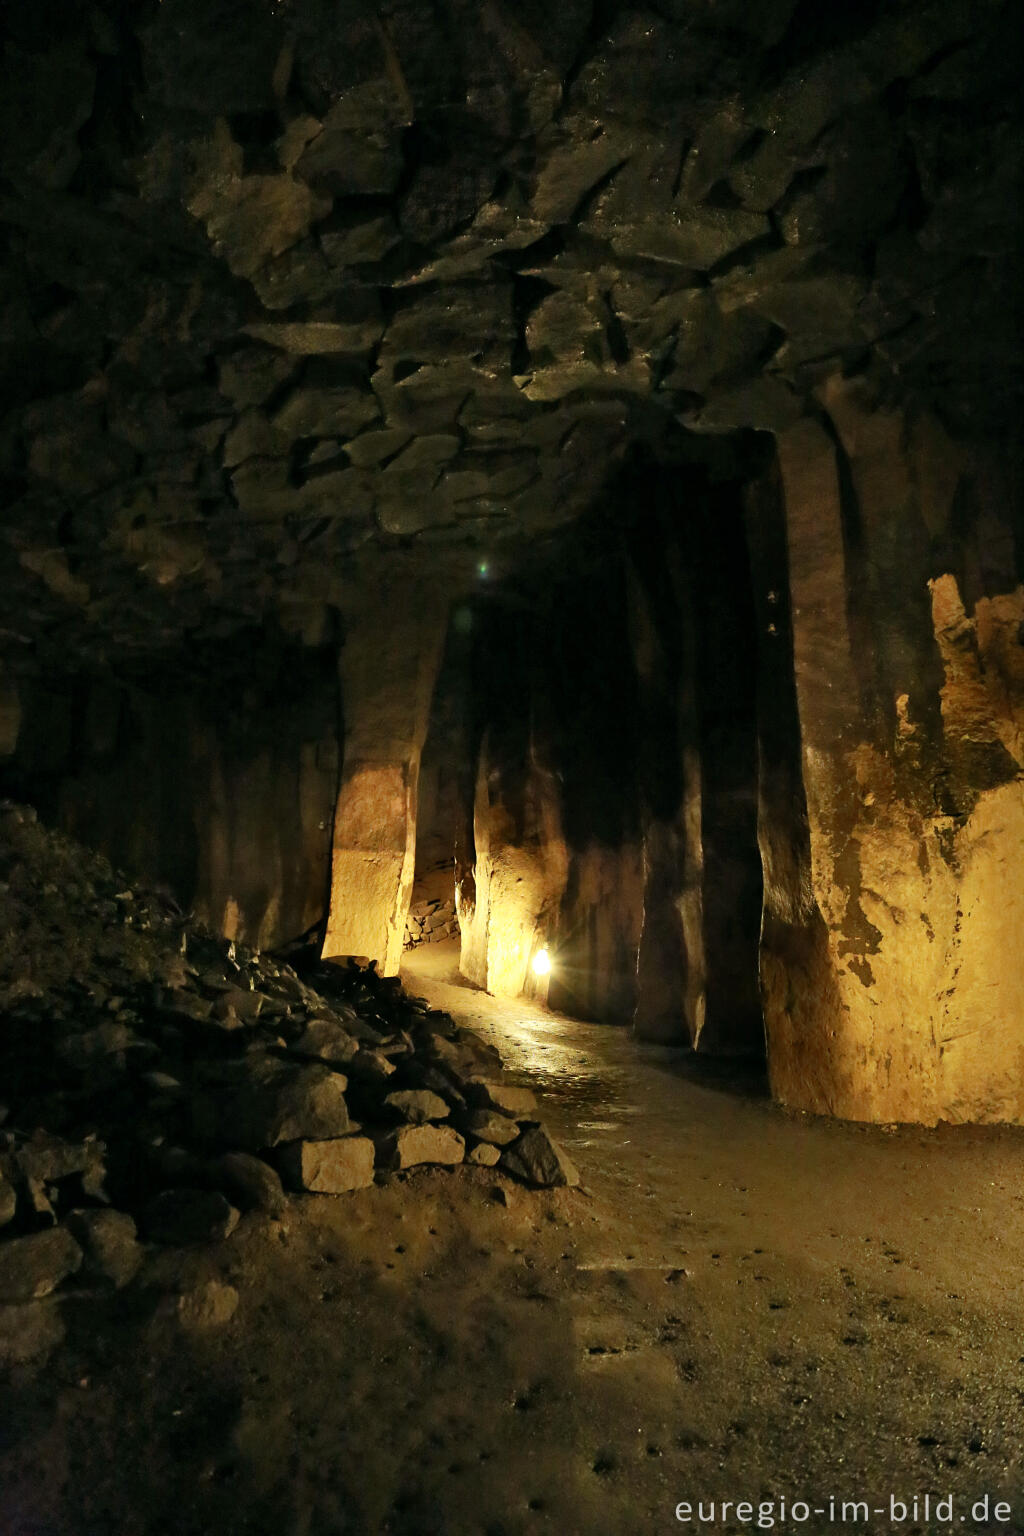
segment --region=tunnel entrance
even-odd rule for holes
[[[667,463],[637,449],[591,516],[542,545],[516,571],[482,573],[476,590],[453,611],[421,765],[416,866],[407,948],[461,937],[461,970],[470,980],[500,995],[539,997],[572,1017],[631,1024],[642,1039],[691,1046],[702,1054],[765,1058],[758,976],[763,884],[758,839],[758,624],[747,540],[745,486],[764,458],[759,442],[744,439],[737,452]],[[539,951],[551,955],[550,975],[533,969]]]

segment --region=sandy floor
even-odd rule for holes
[[[70,1338],[45,1373],[14,1373],[0,1409],[0,1532],[5,1536],[375,1536],[499,1536],[757,1529],[758,1502],[808,1500],[809,1518],[782,1519],[776,1502],[761,1530],[1024,1531],[1024,1134],[1009,1130],[882,1131],[789,1116],[752,1084],[697,1081],[671,1052],[636,1046],[623,1031],[569,1021],[527,1003],[500,1002],[457,982],[453,949],[432,946],[417,953],[408,986],[495,1041],[581,1169],[583,1188],[536,1196],[479,1171],[455,1176],[426,1171],[347,1198],[297,1200],[282,1221],[250,1216],[222,1247],[155,1258],[133,1297],[70,1304]],[[238,1290],[238,1311],[220,1326],[184,1331],[159,1299],[214,1279]],[[885,1511],[865,1521],[828,1516],[831,1495]],[[678,1502],[715,1499],[715,1521],[677,1522]],[[953,1520],[922,1514],[924,1495],[955,1497]],[[974,1520],[973,1503],[1010,1501],[1010,1519]],[[890,1495],[911,1506],[904,1521],[889,1520]]]

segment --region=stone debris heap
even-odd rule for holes
[[[505,1081],[498,1052],[370,969],[320,962],[312,951],[296,952],[290,964],[201,931],[166,894],[128,884],[100,857],[41,826],[31,809],[0,803],[0,1339],[17,1336],[8,1316],[72,1280],[123,1287],[137,1271],[147,1244],[185,1245],[227,1238],[246,1209],[280,1213],[292,1191],[338,1196],[423,1165],[477,1165],[537,1187],[576,1183],[576,1171],[536,1119],[533,1095]]]
[[[439,896],[412,903],[406,922],[404,942],[404,949],[415,948],[422,944],[438,943],[459,936],[460,930],[456,913],[454,892],[449,898]]]

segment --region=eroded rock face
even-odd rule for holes
[[[341,653],[342,695],[345,720],[345,756],[334,822],[331,895],[324,954],[354,956],[377,962],[383,975],[395,975],[399,969],[415,869],[417,790],[420,757],[426,735],[430,700],[440,663],[447,613],[442,595],[423,582],[385,583],[363,594],[350,618],[350,632]]]
[[[1012,6],[993,1],[847,9],[811,28],[792,2],[643,10],[495,5],[453,12],[413,0],[369,25],[360,12],[299,0],[249,11],[182,0],[136,16],[107,0],[73,17],[49,3],[11,19],[3,88],[5,375],[11,406],[0,435],[11,559],[2,622],[16,631],[34,611],[54,655],[158,648],[189,633],[222,634],[288,601],[334,600],[360,548],[409,540],[438,554],[465,543],[490,550],[563,524],[588,505],[636,431],[681,418],[699,431],[783,430],[806,410],[820,375],[841,365],[898,382],[902,396],[937,404],[962,433],[1015,419],[1014,342],[1002,320],[1015,287],[1019,151]]]
[[[936,565],[955,505],[990,480],[984,464],[966,465],[931,426],[871,408],[859,388],[834,381],[822,393],[836,432],[801,426],[779,443],[792,581],[794,658],[806,805],[806,864],[772,873],[769,902],[784,920],[766,933],[762,975],[774,1091],[786,1102],[855,1118],[883,1120],[1019,1120],[1024,1112],[1019,1071],[1024,1009],[1013,937],[1021,923],[1024,785],[1020,730],[1024,683],[1019,641],[1024,594],[990,542],[985,583],[993,595],[976,595],[973,619],[966,616],[957,575]],[[850,540],[851,508],[859,515],[860,540]]]
[[[1019,921],[1021,587],[1010,437],[1019,416],[1020,115],[1013,8],[1000,0],[838,8],[814,21],[790,0],[680,8],[401,5],[374,19],[309,0],[246,8],[173,0],[137,14],[106,0],[74,14],[45,0],[11,18],[2,85],[4,407],[0,467],[7,554],[0,591],[0,755],[7,787],[130,869],[163,880],[222,935],[261,947],[315,928],[330,956],[358,955],[397,972],[413,878],[420,762],[448,611],[502,577],[507,605],[471,711],[458,724],[459,763],[448,792],[465,972],[495,991],[533,993],[591,1017],[633,1017],[639,1033],[715,1051],[745,1050],[757,1033],[752,920],[763,880],[760,976],[775,1091],[789,1103],[871,1118],[1016,1118],[1021,992],[1001,957]],[[700,495],[682,483],[641,570],[644,482],[616,481],[614,515],[586,522],[636,443],[660,465],[700,467]],[[338,1039],[305,1041],[308,1052],[380,1088],[395,1068],[371,1040],[352,1052]],[[109,1022],[70,1048],[108,1085],[133,1045]],[[747,546],[717,538],[713,487],[747,479]],[[747,553],[760,639],[733,610]],[[542,943],[561,957],[549,981],[533,981],[529,960]],[[434,1067],[465,1065],[472,1048],[441,1038]],[[640,747],[608,747],[606,721]],[[551,568],[567,550],[576,564],[560,583]],[[244,1024],[227,1002],[212,1027]],[[546,560],[540,599],[522,601]]]

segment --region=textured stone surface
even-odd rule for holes
[[[305,1137],[322,1138],[346,1134],[350,1125],[345,1096],[347,1078],[323,1065],[293,1065],[267,1055],[245,1064],[244,1070],[223,1073],[217,1088],[197,1097],[193,1106],[194,1124],[202,1137],[248,1151],[256,1151]]]
[[[16,1212],[17,1200],[16,1191],[4,1176],[0,1173],[0,1226],[4,1226],[12,1220]]]
[[[453,1128],[445,1126],[425,1125],[403,1127],[387,1140],[384,1147],[385,1164],[399,1170],[423,1164],[457,1165],[464,1160],[465,1141]]]
[[[994,411],[1011,422],[1019,390],[1004,308],[1014,288],[1019,130],[1009,9],[990,0],[970,15],[954,0],[837,22],[834,37],[786,30],[783,7],[650,13],[567,14],[554,48],[547,19],[492,7],[459,14],[457,48],[417,0],[369,46],[359,15],[335,18],[329,59],[308,41],[321,33],[309,0],[206,29],[193,0],[181,0],[173,17],[99,18],[118,97],[99,84],[89,27],[70,23],[57,40],[28,28],[6,56],[4,100],[6,359],[13,409],[3,425],[5,462],[17,465],[6,525],[13,552],[10,606],[39,605],[53,645],[140,649],[194,629],[199,588],[210,634],[263,614],[265,561],[246,543],[255,528],[290,592],[329,592],[357,542],[461,535],[489,549],[575,517],[652,411],[664,430],[680,414],[705,430],[780,425],[779,409],[806,410],[823,361],[875,373],[969,428]],[[575,465],[568,443],[602,401],[620,413]],[[65,494],[86,500],[55,539]],[[383,465],[368,483],[349,480],[349,464]],[[473,450],[490,440],[509,452],[497,460]]]
[[[190,1188],[173,1188],[158,1194],[143,1212],[143,1231],[148,1238],[165,1244],[180,1245],[203,1243],[225,1238],[233,1231],[239,1219],[239,1213],[222,1194],[214,1191]]]
[[[1019,735],[1024,683],[1017,640],[1024,602],[1020,587],[980,601],[968,620],[955,576],[947,571],[929,580],[925,519],[941,525],[952,513],[958,459],[892,414],[868,407],[861,390],[837,379],[823,391],[841,443],[807,424],[780,442],[792,582],[796,695],[801,724],[807,824],[803,871],[791,870],[768,895],[783,921],[766,931],[762,968],[772,1085],[785,1102],[857,1118],[883,1120],[1019,1120],[1024,1109],[1019,1078],[1007,1065],[1019,1056],[1024,1003],[1010,936],[1020,921],[1024,762]],[[854,608],[847,601],[859,553],[844,538],[844,474],[857,497],[867,554],[884,548],[889,556]],[[892,522],[893,505],[904,510],[899,525]]]
[[[235,1287],[217,1280],[209,1280],[177,1296],[163,1298],[158,1311],[160,1316],[175,1319],[185,1331],[203,1333],[223,1327],[230,1322],[238,1307],[239,1294]]]
[[[373,1181],[375,1153],[373,1143],[365,1137],[352,1136],[327,1140],[296,1142],[282,1150],[282,1165],[293,1187],[310,1192],[336,1194],[371,1185]]]
[[[0,1301],[7,1303],[27,1302],[48,1296],[65,1278],[77,1272],[82,1262],[82,1250],[69,1232],[61,1227],[31,1235],[12,1239],[0,1246]]]
[[[273,1215],[280,1214],[286,1199],[279,1175],[263,1160],[247,1153],[231,1151],[216,1160],[212,1168],[213,1176],[233,1202],[242,1210],[261,1210]]]
[[[515,1120],[493,1109],[480,1109],[472,1112],[465,1118],[465,1130],[482,1142],[488,1143],[500,1148],[514,1141],[519,1136],[519,1126]]]
[[[65,1338],[65,1326],[56,1300],[32,1302],[21,1305],[0,1305],[0,1368],[6,1369],[35,1362],[42,1365]]]
[[[0,587],[0,752],[18,795],[39,795],[47,816],[136,870],[158,876],[219,933],[263,948],[323,925],[327,951],[397,973],[412,886],[421,755],[444,624],[454,601],[475,633],[491,625],[479,596],[501,582],[510,600],[490,704],[477,692],[463,744],[477,784],[458,794],[458,904],[466,975],[497,992],[546,994],[594,1016],[635,1016],[639,1033],[729,1052],[751,1040],[754,793],[765,902],[760,974],[775,1090],[790,1102],[855,1114],[997,1118],[1019,1113],[999,1075],[1018,1048],[1019,992],[996,956],[1015,911],[1017,792],[1020,784],[1018,478],[1011,448],[1022,404],[1018,326],[1021,129],[1013,8],[997,0],[842,8],[813,26],[790,4],[623,7],[464,7],[441,24],[426,0],[411,0],[373,26],[347,10],[324,23],[313,0],[219,12],[215,28],[194,0],[129,14],[101,0],[56,30],[20,17],[1,68],[2,246],[4,581]],[[580,558],[578,586],[621,641],[622,594],[584,581],[588,540],[621,554],[644,517],[641,450],[678,473],[668,523],[702,529],[719,514],[691,485],[763,476],[745,531],[723,514],[721,542],[654,533],[644,598],[628,603],[639,689],[620,688],[599,637],[562,669],[570,625],[521,625],[517,605],[545,560]],[[199,1084],[195,1124],[211,1145],[249,1147],[348,1130],[347,1110],[310,1101],[312,1078],[255,1064],[229,1110],[231,1070]],[[130,1021],[101,1018],[57,1043],[84,1087],[173,1096]],[[607,679],[622,744],[640,718],[646,758],[612,770],[588,674]],[[427,1052],[455,1084],[478,1048],[440,1035]],[[245,1006],[173,1017],[246,1039]],[[549,983],[531,979],[530,956],[555,938],[562,958]],[[619,824],[588,830],[603,815],[588,776],[625,802]],[[41,1173],[25,1174],[27,1207],[44,1219],[52,1199]],[[394,1071],[368,1042],[359,1091]],[[742,693],[738,651],[759,674],[757,701]],[[691,569],[664,585],[670,543]],[[587,733],[546,721],[545,712],[587,719]],[[621,465],[613,513],[593,517]],[[783,703],[790,744],[767,718]],[[759,635],[740,631],[753,598]]]
[[[135,1221],[127,1213],[105,1209],[84,1209],[71,1214],[68,1221],[69,1230],[82,1247],[84,1256],[82,1271],[87,1278],[98,1278],[119,1289],[128,1284],[135,1277],[142,1261],[142,1250],[137,1240]]]
[[[529,1126],[517,1141],[502,1151],[499,1167],[529,1184],[541,1187],[574,1186],[579,1183],[579,1173],[564,1152],[540,1126]]]
[[[526,1116],[536,1108],[536,1098],[530,1090],[493,1080],[474,1078],[467,1085],[467,1095],[473,1103],[488,1107],[504,1115],[515,1117]]]
[[[444,1099],[429,1090],[402,1090],[389,1094],[384,1101],[386,1106],[411,1124],[419,1125],[447,1118],[450,1108]]]

